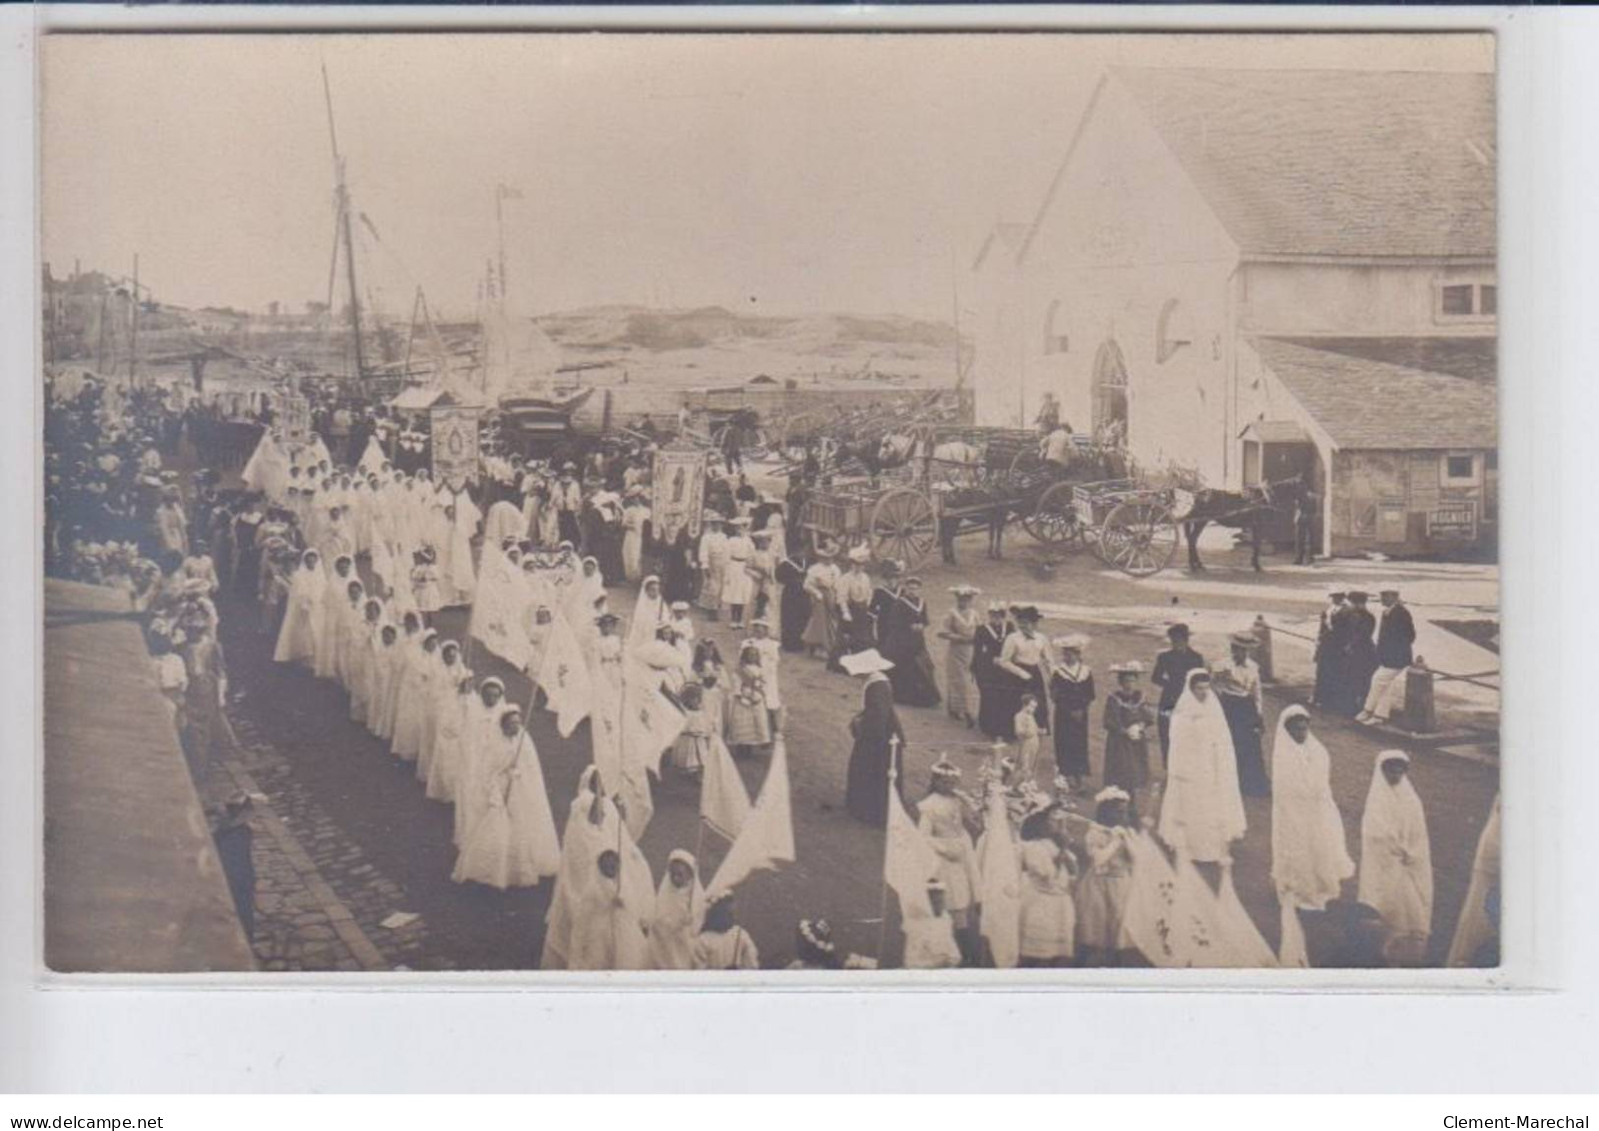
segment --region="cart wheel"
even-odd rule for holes
[[[1117,505],[1107,517],[1099,541],[1099,555],[1109,564],[1132,576],[1145,577],[1159,572],[1170,564],[1178,549],[1179,531],[1168,504],[1159,502],[1129,501]]]
[[[1082,549],[1086,543],[1085,531],[1073,501],[1074,495],[1073,486],[1068,483],[1058,483],[1046,489],[1040,496],[1032,513],[1023,519],[1023,528],[1034,538],[1041,543],[1075,552]]]
[[[884,493],[873,508],[868,537],[877,560],[898,560],[911,569],[937,547],[937,517],[929,495],[908,487],[895,487]]]

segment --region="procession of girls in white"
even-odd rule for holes
[[[268,431],[244,472],[245,484],[293,516],[305,547],[287,577],[274,657],[345,687],[351,715],[410,764],[428,798],[454,806],[455,881],[505,889],[555,880],[540,967],[580,969],[739,969],[761,964],[755,941],[734,919],[733,887],[753,870],[793,861],[787,781],[779,639],[758,609],[778,593],[774,578],[743,566],[784,539],[780,511],[761,539],[716,534],[715,591],[700,586],[701,614],[714,619],[725,606],[748,635],[728,662],[711,639],[700,639],[689,602],[669,599],[658,577],[644,578],[628,625],[608,610],[603,563],[579,555],[564,515],[593,500],[571,474],[548,476],[542,515],[500,500],[484,515],[465,490],[396,472],[373,444],[350,473],[331,468],[321,441],[290,448]],[[1379,962],[1421,961],[1432,927],[1432,872],[1425,818],[1402,751],[1378,754],[1363,817],[1358,892],[1345,901],[1342,887],[1356,872],[1329,781],[1330,759],[1302,706],[1280,713],[1265,775],[1258,678],[1244,637],[1234,637],[1232,662],[1208,667],[1177,633],[1154,667],[1160,702],[1144,703],[1140,662],[1117,663],[1104,709],[1103,789],[1089,789],[1087,710],[1095,695],[1082,635],[1043,639],[1036,608],[995,601],[980,620],[973,586],[959,586],[939,636],[947,642],[941,681],[925,655],[919,583],[894,591],[910,595],[899,632],[855,623],[874,598],[868,583],[853,587],[826,547],[792,578],[808,599],[802,624],[790,625],[786,593],[782,642],[803,629],[803,644],[866,681],[851,760],[849,812],[886,828],[885,882],[899,897],[906,966],[1223,965],[1309,965],[1299,915],[1355,902],[1376,916]],[[997,741],[977,795],[959,789],[961,773],[945,756],[933,767],[930,792],[907,812],[896,703],[939,704]],[[658,884],[636,842],[652,813],[651,783],[667,766],[702,781],[701,816],[735,843],[727,864],[707,882],[692,852],[674,851]],[[1283,943],[1274,952],[1250,923],[1232,887],[1232,848],[1246,832],[1244,794],[1271,793],[1272,882],[1282,909]],[[589,717],[594,751],[560,836],[526,713],[551,711],[564,738]],[[824,968],[860,964],[839,954],[827,921],[807,918],[797,928],[794,966]],[[485,648],[526,674],[534,689],[527,703],[508,702],[503,681],[474,675],[470,652]],[[623,567],[637,579],[645,501],[637,489],[613,503],[624,516]],[[753,806],[731,759],[770,750],[769,779]],[[441,608],[472,606],[465,647],[429,625]],[[1039,757],[1043,737],[1054,737],[1056,767]]]

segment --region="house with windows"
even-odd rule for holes
[[[1322,499],[1320,539],[1324,552],[1455,553],[1493,545],[1497,518],[1497,317],[1494,76],[1474,73],[1117,69],[1100,80],[1030,221],[996,225],[974,259],[975,351],[972,372],[978,423],[1027,427],[1047,392],[1055,395],[1072,427],[1124,445],[1147,473],[1180,472],[1231,489],[1305,475]],[[1287,516],[1272,538],[1288,541]]]

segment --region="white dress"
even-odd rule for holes
[[[396,756],[406,761],[415,761],[421,752],[427,721],[431,713],[431,689],[437,662],[434,654],[424,650],[420,640],[409,648],[400,673],[391,750]]]
[[[303,564],[293,573],[284,617],[274,652],[274,661],[281,663],[290,662],[308,665],[313,663],[321,648],[320,642],[323,630],[323,602],[325,597],[326,579],[319,564],[308,566]]]
[[[1193,678],[1203,672],[1188,672],[1188,685],[1171,716],[1168,787],[1162,803],[1158,829],[1161,839],[1191,860],[1199,862],[1219,862],[1229,858],[1231,842],[1245,835],[1246,821],[1238,780],[1236,758],[1229,729],[1214,691],[1201,702],[1192,690]]]
[[[649,968],[660,970],[684,970],[693,968],[694,946],[703,924],[705,897],[693,855],[682,850],[675,850],[668,859],[668,866],[674,859],[686,864],[694,871],[688,885],[679,889],[674,883],[669,873],[663,876],[656,894],[653,913],[649,925],[648,948]]]
[[[600,801],[600,816],[597,823],[591,816],[596,794],[598,772],[591,766],[583,772],[564,830],[560,865],[551,901],[540,965],[541,969],[582,968],[588,958],[576,948],[594,939],[590,932],[577,932],[578,917],[593,910],[586,898],[591,887],[599,880],[598,856],[605,849],[619,851],[622,861],[621,877],[632,905],[637,908],[641,920],[652,912],[653,887],[649,865],[629,834],[614,803],[607,798]]]
[[[1433,878],[1429,836],[1422,804],[1407,774],[1396,787],[1388,783],[1379,766],[1384,756],[1393,757],[1392,750],[1379,753],[1362,818],[1358,901],[1376,909],[1393,935],[1427,939],[1432,930]]]
[[[539,759],[531,737],[521,730],[512,738],[502,737],[497,751],[473,787],[485,790],[483,815],[473,823],[460,852],[452,878],[457,882],[475,881],[497,889],[536,886],[544,877],[555,875],[561,863],[561,851]]]
[[[1283,726],[1290,713],[1285,711],[1278,725],[1272,752],[1272,877],[1280,902],[1299,909],[1320,910],[1341,894],[1342,881],[1354,875],[1354,865],[1347,852],[1343,823],[1330,788],[1330,760],[1325,746],[1312,734],[1298,744]]]
[[[1022,842],[1020,857],[1021,870],[1020,901],[1020,956],[1026,959],[1057,960],[1071,957],[1075,952],[1075,909],[1072,878],[1062,851],[1051,839],[1036,839]]]

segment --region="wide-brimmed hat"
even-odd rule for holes
[[[1090,638],[1086,635],[1081,633],[1069,633],[1054,638],[1051,642],[1056,648],[1069,649],[1080,651],[1086,648],[1090,642]]]
[[[1110,669],[1111,673],[1116,675],[1129,674],[1143,676],[1145,669],[1143,663],[1137,660],[1133,660],[1111,665]]]
[[[864,651],[843,656],[839,660],[840,665],[851,675],[864,675],[891,670],[895,665],[885,658],[875,649],[869,649]]]
[[[1240,631],[1231,633],[1229,637],[1230,644],[1248,648],[1258,647],[1260,641],[1253,633]]]
[[[958,780],[963,773],[960,768],[948,760],[947,755],[943,755],[929,770],[934,779]]]
[[[869,550],[863,545],[851,548],[848,553],[848,560],[852,563],[864,563],[869,561],[871,556]]]
[[[948,591],[957,596],[973,596],[980,595],[982,590],[977,587],[965,583],[961,583],[954,586],[949,587]]]
[[[1036,606],[1028,605],[1014,607],[1012,611],[1018,621],[1036,622],[1042,619],[1042,615]]]

